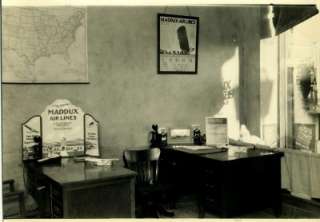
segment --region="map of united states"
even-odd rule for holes
[[[3,9],[3,40],[2,44],[3,50],[3,82],[10,82],[82,82],[87,82],[87,60],[86,17],[86,12],[85,8],[66,7],[37,8],[33,7],[8,7]]]

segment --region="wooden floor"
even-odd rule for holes
[[[315,201],[305,200],[298,198],[294,197],[287,193],[283,193],[282,197],[283,201],[282,208],[282,214],[280,218],[289,218],[287,219],[296,218],[307,219],[316,218],[320,218],[320,201]],[[175,214],[175,218],[198,218],[198,210],[195,199],[194,197],[185,197],[177,201],[176,205]],[[236,218],[255,218],[264,219],[275,218],[272,209],[263,209],[265,210],[255,212],[248,214],[242,215]],[[9,216],[3,218],[22,218],[17,214],[18,210],[18,206],[14,203],[10,205],[6,204],[4,206],[4,216],[6,212],[11,212]],[[37,213],[35,204],[28,197],[27,204],[27,208],[28,212],[26,218],[37,218]],[[218,216],[210,213],[206,213],[204,218],[219,218]]]
[[[283,201],[282,206],[282,213],[280,218],[285,218],[290,219],[294,218],[307,219],[316,218],[320,218],[320,201],[313,201],[305,200],[291,196],[291,194],[283,193],[282,197]],[[177,208],[175,211],[175,218],[198,218],[198,212],[196,202],[191,198],[180,201],[179,200],[177,204]],[[248,214],[244,214],[236,218],[257,218],[261,219],[276,218],[273,213],[272,208],[266,209]],[[206,213],[205,218],[219,218],[219,216],[210,213]]]

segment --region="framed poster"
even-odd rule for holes
[[[198,17],[185,16],[165,14],[158,14],[158,74],[197,74],[198,54],[198,41],[199,19]]]

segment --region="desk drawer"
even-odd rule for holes
[[[216,211],[220,211],[221,209],[221,204],[220,200],[215,198],[209,197],[205,197],[204,200],[204,207],[208,210]]]
[[[54,183],[51,183],[50,189],[51,188],[50,192],[51,206],[51,216],[54,218],[62,218],[63,216],[63,194],[62,187]]]
[[[203,175],[206,176],[211,177],[212,176],[216,176],[217,174],[217,172],[213,169],[208,168],[207,170],[207,168],[203,168],[202,171]]]
[[[218,185],[219,184],[213,184],[205,183],[204,186],[204,190],[206,195],[215,196],[213,197],[218,197],[220,193],[220,189]]]
[[[62,200],[63,192],[61,187],[57,185],[53,184],[51,186],[51,196],[54,200],[55,199],[61,202],[62,202]]]
[[[220,182],[220,176],[219,172],[209,169],[204,169],[200,172],[202,172],[201,179],[203,183],[204,184],[208,185],[208,187],[219,184]]]
[[[212,211],[216,211],[220,212],[221,208],[222,201],[221,198],[221,192],[222,192],[220,180],[219,176],[219,172],[216,171],[209,168],[205,168],[203,169],[202,170],[203,176],[202,180],[203,184],[203,195],[204,205],[207,210]]]
[[[63,208],[62,203],[54,199],[52,199],[51,201],[52,209],[51,207],[52,212],[50,213],[52,213],[52,217],[55,218],[62,218],[63,216]]]
[[[206,177],[215,177],[219,176],[221,169],[220,170],[220,165],[214,162],[206,160],[207,159],[203,160],[202,159],[198,161],[199,163],[199,169],[203,176]]]

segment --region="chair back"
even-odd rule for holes
[[[138,150],[131,150],[129,149],[124,151],[123,156],[124,162],[126,167],[133,170],[137,172],[136,183],[138,184],[142,184],[149,185],[156,184],[158,181],[159,161],[160,153],[160,149],[158,148],[153,148],[149,149],[148,147],[148,149]]]

